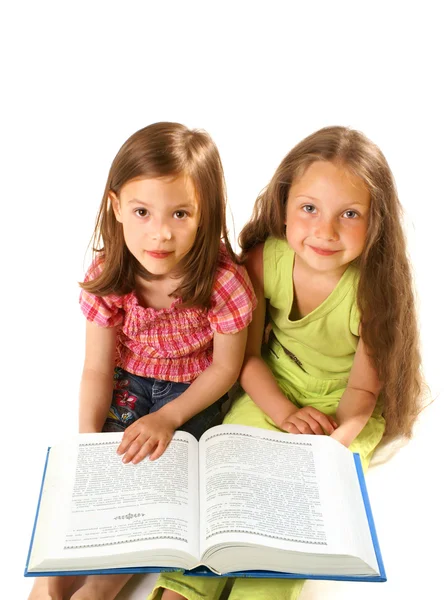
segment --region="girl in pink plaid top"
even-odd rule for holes
[[[126,141],[112,163],[97,220],[94,236],[95,257],[82,284],[80,303],[86,319],[86,353],[80,393],[80,432],[125,431],[118,452],[125,462],[137,463],[146,457],[157,459],[166,449],[176,429],[189,431],[198,438],[209,427],[219,422],[222,399],[237,379],[243,362],[248,327],[257,301],[246,271],[237,261],[228,240],[225,219],[225,186],[219,152],[207,133],[172,123],[156,123],[137,132]],[[70,577],[38,578],[29,600],[48,598],[114,598],[131,575],[88,576],[76,592],[69,591],[80,586]]]

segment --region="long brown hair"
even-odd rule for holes
[[[93,251],[100,254],[104,262],[102,272],[96,279],[80,284],[83,289],[99,296],[112,294],[123,295],[135,289],[137,275],[150,279],[150,275],[129,251],[125,244],[122,225],[115,217],[110,197],[112,191],[117,197],[126,182],[139,178],[175,177],[183,174],[192,181],[200,209],[200,222],[194,245],[181,264],[180,283],[173,296],[181,297],[184,304],[208,307],[222,239],[232,259],[236,260],[228,238],[226,223],[226,190],[221,160],[216,146],[208,134],[201,130],[191,130],[179,123],[159,122],[148,126],[134,133],[121,147],[112,163],[108,176],[93,235]]]
[[[291,184],[315,161],[331,161],[342,165],[365,182],[370,192],[371,201],[367,237],[363,252],[357,260],[360,272],[357,300],[361,315],[362,336],[381,382],[387,433],[393,436],[401,434],[410,437],[413,425],[421,409],[423,388],[418,329],[412,276],[401,219],[402,211],[391,170],[382,152],[360,132],[344,127],[326,127],[309,136],[293,148],[282,161],[269,184],[257,199],[251,219],[242,230],[239,239],[244,257],[250,249],[270,236],[285,238],[285,208]]]

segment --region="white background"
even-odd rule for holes
[[[441,374],[446,372],[445,302],[447,206],[447,45],[441,2],[208,2],[15,2],[1,13],[1,233],[2,431],[2,552],[8,598],[26,598],[31,582],[22,577],[46,448],[77,428],[77,392],[83,359],[84,321],[78,307],[78,286],[91,256],[86,252],[110,163],[123,141],[136,130],[154,121],[171,120],[208,130],[221,152],[237,234],[249,216],[255,198],[287,151],[303,137],[325,125],[340,124],[360,129],[381,147],[391,165],[405,211],[410,255],[415,269],[425,371],[435,402],[422,416],[413,440],[384,465],[374,467],[368,474],[368,485],[389,581],[385,584],[309,583],[301,598],[409,598],[443,595],[447,587],[442,556],[446,556],[446,514],[441,482],[445,477],[446,388]],[[131,596],[145,599],[145,581]]]

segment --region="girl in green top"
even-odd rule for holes
[[[251,425],[298,434],[327,434],[359,453],[365,469],[384,433],[409,436],[418,413],[421,387],[417,324],[410,269],[400,217],[401,210],[390,169],[381,151],[361,133],[342,127],[329,127],[316,132],[294,147],[280,164],[270,183],[257,200],[252,218],[242,231],[240,240],[249,273],[258,297],[258,303],[250,328],[244,364],[240,375],[241,391],[224,422]],[[187,577],[167,573],[161,577],[151,598],[174,599],[218,599],[226,582],[222,579]],[[242,578],[235,581],[229,596],[231,600],[296,600],[304,580]],[[270,333],[266,342],[266,322]]]

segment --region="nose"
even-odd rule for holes
[[[159,241],[169,241],[172,237],[172,233],[170,228],[167,222],[163,220],[153,219],[150,224],[150,229],[149,234],[151,239]]]
[[[316,238],[329,241],[336,241],[339,239],[339,235],[337,229],[333,220],[328,218],[328,219],[322,217],[322,218],[317,221],[315,225],[315,229],[314,233]]]

